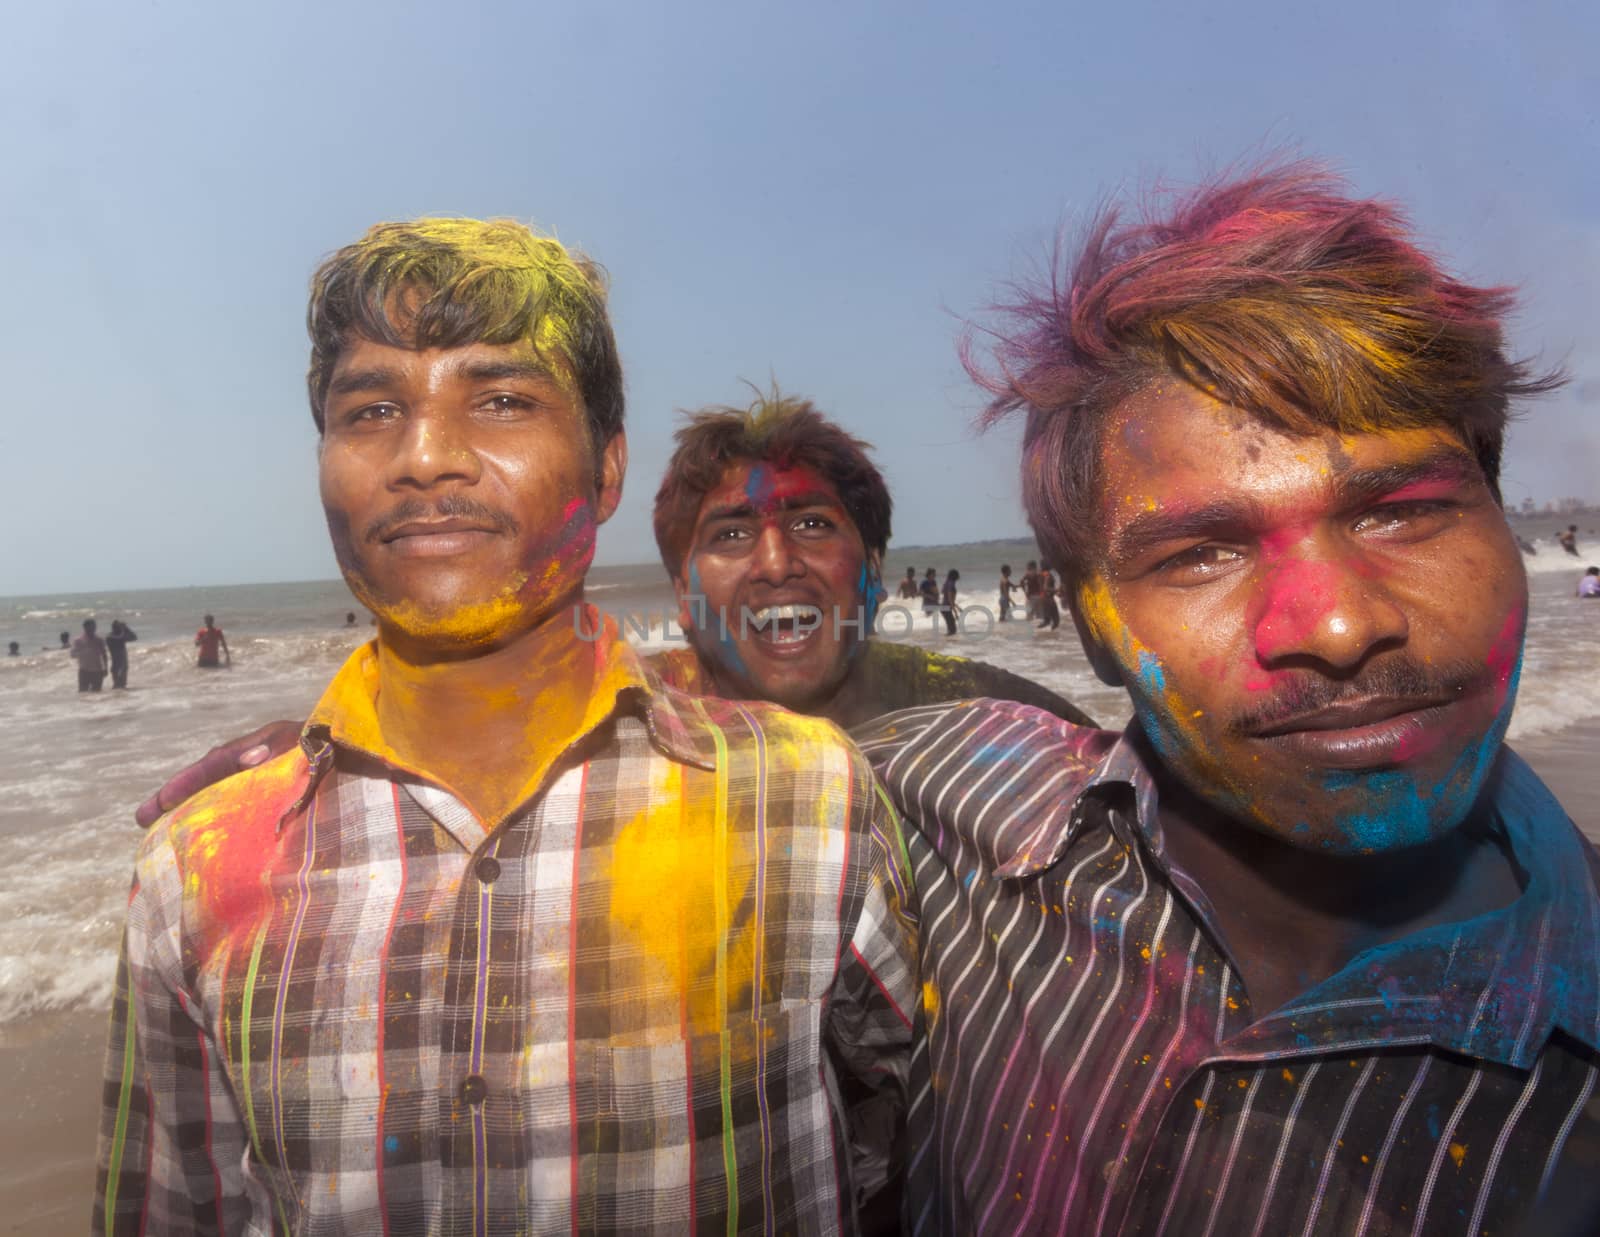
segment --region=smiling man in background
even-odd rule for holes
[[[94,1227],[110,1232],[511,1232],[855,1231],[858,1204],[883,1182],[903,1083],[915,965],[897,825],[862,759],[833,726],[762,705],[693,699],[659,684],[582,596],[597,529],[617,509],[626,462],[621,374],[598,269],[517,224],[426,220],[379,226],[323,264],[312,286],[310,398],[318,430],[321,498],[344,578],[378,619],[377,641],[356,651],[327,689],[294,750],[203,794],[155,824],[140,847],[114,1006]]]
[[[1593,853],[1537,778],[1505,745],[1528,612],[1523,564],[1500,507],[1497,478],[1510,400],[1554,387],[1505,355],[1501,326],[1511,295],[1455,281],[1414,245],[1399,214],[1310,167],[1291,166],[1204,188],[1137,226],[1098,220],[1074,266],[1025,296],[1000,329],[990,418],[1024,411],[1023,496],[1042,547],[1064,571],[1080,640],[1102,678],[1129,689],[1136,717],[1122,735],[1070,725],[1018,705],[983,700],[892,715],[858,736],[907,818],[921,921],[924,993],[914,1065],[908,1215],[917,1233],[1444,1233],[1597,1231],[1600,921]],[[1527,1219],[1545,1192],[1554,1211]]]
[[[656,497],[653,530],[680,605],[678,618],[691,643],[652,658],[656,670],[682,690],[737,699],[763,699],[851,727],[889,711],[928,702],[982,696],[1021,701],[1082,724],[1089,719],[1055,692],[997,667],[872,635],[882,593],[881,574],[892,514],[891,497],[867,445],[818,412],[808,400],[772,392],[745,408],[711,407],[688,415]]]

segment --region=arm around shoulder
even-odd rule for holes
[[[850,1129],[850,1153],[859,1206],[898,1177],[897,1149],[905,1117],[913,1020],[919,993],[916,919],[909,862],[896,813],[882,789],[873,780],[865,851],[866,891],[843,953],[830,1004],[828,1035],[835,1056],[849,1075],[842,1083]]]

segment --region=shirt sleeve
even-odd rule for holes
[[[829,1039],[833,1053],[846,1072],[840,1083],[850,1129],[850,1151],[858,1204],[882,1189],[896,1173],[896,1144],[905,1116],[913,1018],[918,994],[917,928],[911,892],[909,863],[895,810],[875,780],[871,780],[871,817],[867,832],[867,888],[853,933],[843,954],[830,1005]]]
[[[180,938],[182,878],[164,830],[146,837],[137,869],[118,964],[104,1079],[92,1231],[96,1234],[208,1234],[240,1230],[246,1221],[243,1169],[245,1133],[216,1041],[199,1016],[200,1003],[184,984]]]

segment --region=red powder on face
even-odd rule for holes
[[[1498,689],[1499,701],[1503,700],[1518,661],[1526,619],[1526,606],[1519,605],[1509,613],[1486,658],[1486,664]]]
[[[774,469],[758,464],[750,469],[745,487],[746,496],[757,512],[764,515],[780,510],[795,500],[818,494],[831,493],[831,487],[808,466]]]
[[[1337,606],[1339,594],[1338,569],[1325,562],[1289,559],[1270,568],[1262,586],[1265,603],[1255,630],[1255,643],[1259,655],[1270,660],[1287,648],[1302,644],[1312,637],[1316,629]]]

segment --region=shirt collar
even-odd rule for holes
[[[1386,1044],[1425,1043],[1478,1058],[1527,1069],[1556,1029],[1600,1052],[1600,896],[1595,892],[1600,861],[1547,788],[1515,753],[1503,747],[1487,792],[1507,850],[1526,876],[1525,889],[1512,904],[1462,923],[1441,925],[1360,954],[1337,973],[1280,1009],[1254,1022],[1225,1046],[1264,1057]],[[1055,722],[1064,746],[1080,757],[1103,751],[1097,762],[1038,814],[1038,824],[996,856],[998,876],[1016,878],[1035,874],[1057,863],[1089,819],[1092,803],[1132,790],[1133,813],[1103,809],[1096,815],[1131,845],[1133,833],[1216,939],[1211,901],[1187,875],[1168,864],[1157,809],[1157,788],[1132,722],[1120,736]],[[1039,735],[1017,736],[1011,756],[1039,751]]]
[[[1447,1050],[1527,1070],[1556,1029],[1600,1052],[1600,899],[1595,892],[1595,854],[1549,791],[1514,751],[1503,747],[1487,791],[1502,840],[1526,879],[1522,894],[1509,905],[1464,922],[1442,925],[1361,953],[1342,970],[1242,1032],[1228,1046],[1331,1051],[1357,1044],[1429,1043]]]
[[[654,746],[676,761],[710,769],[716,766],[715,741],[704,726],[685,720],[685,696],[667,687],[647,671],[637,653],[620,635],[615,620],[585,603],[575,625],[578,631],[588,633],[595,652],[596,672],[588,708],[571,741],[575,742],[616,715],[632,715],[643,722]],[[379,672],[376,640],[356,648],[330,682],[301,733],[300,744],[312,766],[313,776],[300,801],[285,814],[285,819],[308,802],[319,779],[332,765],[334,751],[341,749],[374,758],[388,768],[420,781],[432,781],[426,773],[402,760],[386,743],[378,723],[377,706]]]

